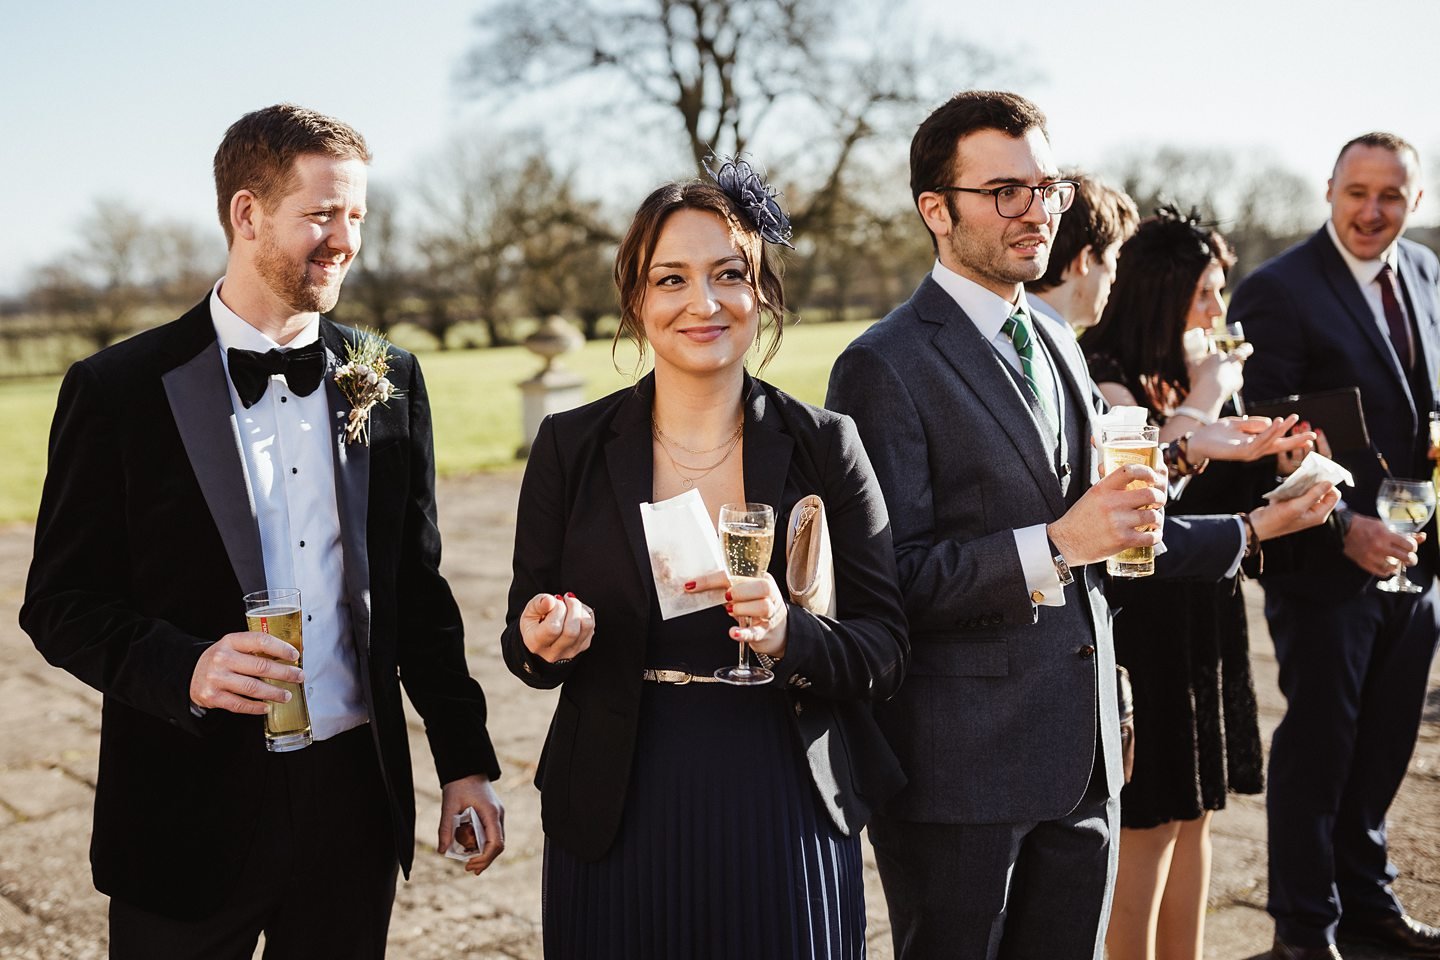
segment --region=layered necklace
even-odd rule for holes
[[[710,448],[698,450],[687,447],[665,434],[652,415],[652,433],[654,438],[660,442],[660,446],[683,485],[687,489],[719,467],[729,459],[738,445],[743,435],[743,416],[738,423],[733,432],[719,444]],[[670,451],[671,446],[694,456],[705,456],[721,450],[725,451],[719,459],[707,466],[696,466],[680,463]]]

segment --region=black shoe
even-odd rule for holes
[[[1370,917],[1357,917],[1345,916],[1340,923],[1339,933],[1341,938],[1382,945],[1400,951],[1407,957],[1440,957],[1440,930],[1402,914],[1387,913],[1382,915]]]
[[[1322,947],[1308,947],[1287,945],[1276,937],[1269,956],[1269,960],[1344,960],[1336,947],[1333,943]]]

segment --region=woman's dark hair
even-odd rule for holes
[[[751,284],[757,298],[761,327],[770,326],[770,339],[759,366],[763,370],[778,350],[783,334],[785,306],[779,255],[762,237],[758,227],[733,198],[713,183],[694,181],[683,183],[668,183],[656,189],[640,205],[618,249],[614,269],[614,278],[620,298],[620,320],[611,354],[622,336],[634,341],[644,359],[647,344],[641,312],[647,287],[647,272],[662,230],[671,214],[684,209],[698,210],[714,214],[727,224],[736,246],[747,262]]]
[[[1190,389],[1182,338],[1198,280],[1211,263],[1217,263],[1227,272],[1235,260],[1228,242],[1210,226],[1199,222],[1196,212],[1183,216],[1175,206],[1165,206],[1140,224],[1136,232],[1121,246],[1117,275],[1099,323],[1081,338],[1086,356],[1118,363],[1128,388],[1157,411],[1174,407]]]

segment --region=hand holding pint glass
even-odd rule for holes
[[[1101,429],[1102,469],[1107,476],[1118,468],[1131,464],[1139,464],[1163,473],[1164,469],[1160,456],[1158,440],[1159,427],[1147,424],[1119,426],[1106,425]],[[1154,574],[1154,546],[1138,546],[1126,549],[1107,559],[1107,572],[1114,577],[1130,578],[1148,576]],[[1137,480],[1127,485],[1127,489],[1140,489],[1147,486],[1146,482]]]
[[[301,655],[292,665],[303,668],[303,634],[300,590],[296,588],[282,588],[247,594],[244,598],[248,627],[251,631],[273,636],[291,645]],[[267,678],[263,681],[291,693],[288,702],[268,701],[266,705],[265,736],[267,750],[273,752],[289,752],[311,745],[311,725],[303,686],[298,683]]]

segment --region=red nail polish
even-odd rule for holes
[[[689,581],[684,584],[684,589],[689,590],[695,589],[696,585],[696,581]]]
[[[575,594],[572,592],[568,592],[564,595],[568,598],[575,598]]]
[[[733,613],[733,604],[727,602],[725,605],[726,613]]]
[[[733,599],[730,591],[728,589],[725,594],[725,599],[728,601]]]
[[[560,594],[555,594],[557,595],[554,595],[557,600],[562,600],[563,602],[564,597]]]

